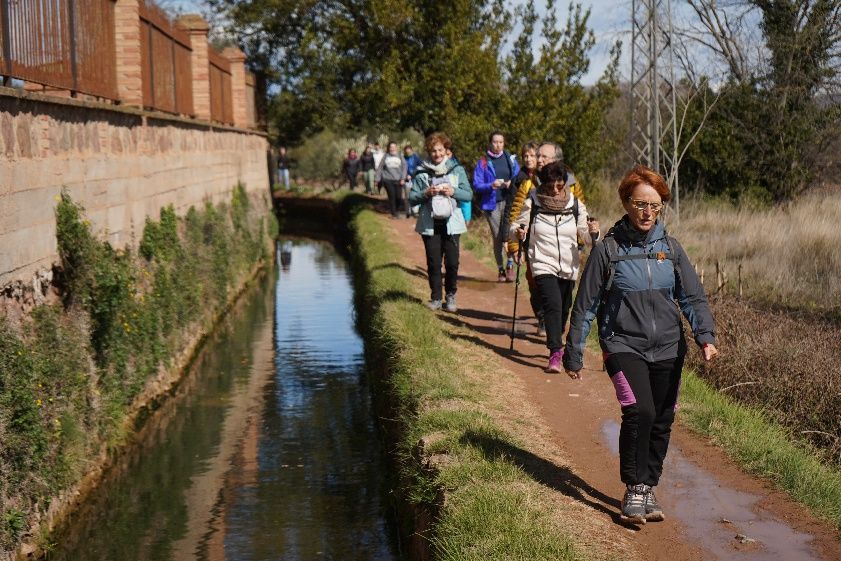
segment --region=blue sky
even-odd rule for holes
[[[630,0],[613,1],[603,0],[582,0],[582,7],[591,9],[590,26],[596,35],[597,42],[591,54],[591,67],[589,72],[582,81],[586,84],[593,84],[603,72],[608,62],[610,48],[617,39],[621,39],[623,43],[623,58],[620,69],[621,74],[625,77],[629,74],[626,48],[629,42],[631,7]],[[203,12],[205,5],[204,0],[159,0],[159,4],[188,11]],[[558,12],[563,22],[571,2],[564,0],[557,0]],[[538,14],[545,12],[546,0],[536,0]],[[508,2],[509,7],[514,7],[525,2],[517,1]]]

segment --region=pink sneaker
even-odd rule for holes
[[[560,373],[563,354],[563,350],[558,351],[554,352],[550,355],[549,361],[547,367],[543,370],[547,373]]]

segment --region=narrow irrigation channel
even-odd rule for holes
[[[386,467],[376,429],[365,371],[363,342],[354,329],[353,288],[349,267],[331,243],[306,239],[280,240],[278,267],[251,290],[210,339],[179,388],[143,425],[136,442],[111,470],[96,493],[75,513],[62,534],[57,535],[49,559],[98,561],[325,559],[392,560],[398,558],[385,499]]]

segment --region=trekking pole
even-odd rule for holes
[[[516,316],[518,293],[520,282],[520,268],[522,260],[522,248],[525,240],[520,240],[517,253],[517,264],[515,278],[515,294],[512,318],[512,322],[510,336],[510,346],[509,350],[513,351],[515,330]],[[520,224],[520,230],[524,230],[526,225]]]

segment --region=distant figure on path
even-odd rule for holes
[[[290,189],[290,161],[288,156],[286,146],[280,146],[278,153],[278,160],[277,160],[280,179],[286,191]]]
[[[355,149],[349,149],[347,157],[343,163],[342,169],[345,176],[348,180],[350,190],[355,190],[357,183],[357,177],[361,169],[361,161],[359,158]]]
[[[407,166],[407,175],[404,184],[404,191],[407,202],[409,199],[409,193],[411,188],[412,180],[421,161],[420,157],[415,153],[411,144],[406,144],[404,147],[404,156]],[[407,217],[417,213],[417,207],[410,207],[410,211]]]
[[[513,262],[504,265],[503,249],[507,238],[507,218],[503,214],[512,180],[519,174],[519,166],[513,156],[504,149],[505,145],[504,135],[498,131],[493,131],[489,137],[489,147],[486,154],[481,157],[474,168],[473,187],[481,197],[481,208],[486,214],[493,241],[493,252],[498,268],[498,282],[506,282],[510,277],[513,281],[513,273],[506,274],[506,269],[513,269]]]
[[[672,196],[665,180],[650,168],[638,165],[625,175],[619,186],[618,195],[626,213],[608,232],[602,242],[597,244],[586,265],[575,301],[563,362],[567,374],[574,379],[580,378],[585,344],[593,319],[598,318],[599,340],[607,369],[623,414],[619,438],[620,476],[626,487],[621,505],[621,518],[636,523],[664,520],[664,513],[653,492],[661,476],[675,414],[683,364],[687,346],[678,308],[687,319],[704,360],[708,361],[717,356],[714,323],[703,288],[687,255],[675,239],[667,235],[659,214]]]
[[[374,170],[379,168],[383,158],[385,155],[378,142],[375,142],[373,146]],[[377,181],[377,188],[378,194],[382,192],[383,185],[381,181]]]
[[[413,180],[409,203],[421,206],[415,229],[422,237],[425,249],[430,296],[428,307],[433,310],[442,308],[442,259],[445,267],[444,289],[445,293],[445,310],[452,312],[457,312],[456,296],[459,261],[459,236],[467,230],[458,202],[471,200],[473,195],[464,169],[458,162],[448,158],[447,153],[451,146],[450,138],[442,132],[429,134],[424,143],[429,159],[420,165]]]
[[[403,186],[407,172],[407,164],[403,157],[399,154],[396,142],[390,141],[387,146],[387,152],[381,160],[376,172],[376,180],[378,184],[383,184],[386,189],[390,211],[393,218],[398,218],[401,212],[406,218],[410,216],[408,202],[404,200]]]
[[[360,159],[361,169],[365,182],[366,194],[372,195],[374,192],[376,169],[375,161],[372,149],[372,145],[368,144],[364,150]]]

